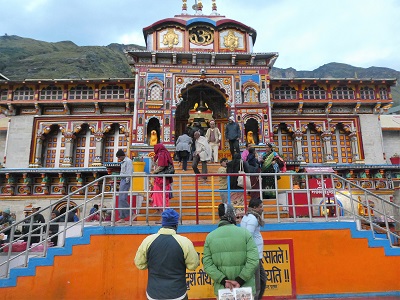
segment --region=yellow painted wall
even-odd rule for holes
[[[17,278],[17,287],[0,288],[4,299],[10,300],[15,299],[31,299],[37,296],[42,300],[47,299],[69,299],[73,300],[82,299],[146,299],[145,294],[147,279],[147,272],[137,270],[133,263],[136,250],[143,239],[146,235],[100,235],[91,237],[91,244],[73,246],[72,256],[55,256],[54,266],[37,267],[36,276],[21,277]],[[339,230],[316,230],[263,232],[264,239],[293,239],[293,248],[295,275],[297,295],[324,294],[358,293],[400,291],[400,257],[385,256],[383,248],[368,248],[366,239],[351,239],[349,228]],[[192,234],[182,234],[194,241],[203,241],[208,233],[194,233]]]

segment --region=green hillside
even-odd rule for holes
[[[107,46],[78,46],[69,40],[55,43],[50,43],[22,37],[5,35],[0,37],[0,72],[11,80],[38,79],[112,78],[127,78],[132,77],[127,58],[122,51],[126,48],[144,50],[146,47],[135,45],[125,45],[113,43]],[[361,68],[339,63],[328,63],[312,71],[298,71],[292,68],[285,69],[273,68],[271,78],[374,78],[378,79],[389,78],[400,78],[400,72],[387,68],[377,67]],[[394,106],[400,105],[400,84],[392,89],[394,101]]]

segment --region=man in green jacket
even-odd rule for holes
[[[205,241],[204,250],[203,263],[205,271],[214,281],[214,293],[218,296],[218,290],[226,288],[232,289],[242,287],[252,287],[253,297],[256,291],[255,286],[255,270],[259,264],[258,251],[252,236],[248,230],[236,226],[236,218],[233,205],[221,203],[218,208],[218,212],[220,217],[218,228],[208,234]]]

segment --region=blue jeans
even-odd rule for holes
[[[118,210],[120,219],[124,219],[128,217],[129,217],[129,205],[128,200],[127,202],[128,197],[128,193],[130,189],[130,180],[128,183],[126,178],[122,178],[120,182],[119,195],[118,204],[118,208],[128,208],[128,209],[124,209]]]

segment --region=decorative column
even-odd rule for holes
[[[353,132],[350,132],[349,136],[351,144],[352,155],[352,159],[353,163],[364,163],[364,160],[361,160],[359,156],[358,149],[358,142],[357,135],[355,131],[351,131]]]
[[[294,139],[295,143],[294,145],[295,151],[295,157],[296,161],[297,161],[304,164],[305,163],[304,158],[304,156],[302,150],[302,141],[303,133],[299,130],[295,130],[293,134]]]
[[[64,195],[66,194],[66,181],[64,176],[63,178],[63,173],[58,173],[59,178],[59,182],[57,188],[56,187],[55,192],[59,192]]]
[[[49,194],[49,183],[50,181],[48,175],[45,173],[41,173],[41,179],[42,177],[41,186],[42,189],[44,194],[47,195]]]
[[[64,133],[63,133],[65,140],[65,152],[62,164],[61,163],[61,167],[72,167],[73,159],[72,157],[73,153],[73,142],[75,138],[75,136],[73,132],[66,132]]]
[[[30,195],[31,193],[31,186],[32,180],[27,173],[23,173],[23,186],[24,192],[26,195]]]
[[[37,168],[42,167],[42,153],[44,137],[41,133],[38,133],[36,139],[36,145],[35,154],[34,163],[30,165],[30,167]]]
[[[321,135],[323,143],[324,159],[325,163],[336,163],[333,158],[332,151],[332,147],[331,143],[332,139],[332,135],[331,131],[327,130],[324,130]]]
[[[9,173],[6,173],[7,184],[6,185],[8,192],[8,193],[10,196],[14,196],[15,194],[15,188],[16,184],[15,179],[13,175]]]
[[[97,132],[95,133],[94,133],[96,145],[95,152],[95,157],[93,163],[90,165],[93,167],[103,166],[102,160],[103,156],[102,155],[103,151],[104,133],[102,132]]]

